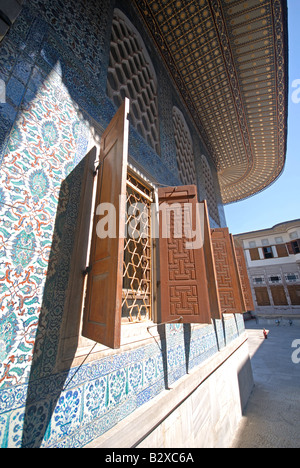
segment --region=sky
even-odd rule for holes
[[[289,88],[288,133],[286,163],[284,172],[276,182],[262,192],[246,200],[225,206],[225,213],[228,227],[231,233],[234,234],[270,228],[277,224],[288,221],[300,218],[300,0],[288,0],[289,15],[288,19],[289,35]]]

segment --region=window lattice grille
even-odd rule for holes
[[[126,196],[126,235],[124,251],[123,276],[122,313],[122,321],[135,322],[145,321],[151,319],[151,292],[152,288],[151,271],[152,250],[151,245],[151,201],[152,203],[151,191],[133,176],[128,173]]]
[[[202,154],[202,162],[204,178],[205,182],[205,186],[207,201],[209,212],[211,217],[219,224],[220,220],[219,221],[219,216],[217,204],[216,199],[214,184],[212,175],[211,170],[207,161],[206,157]]]
[[[181,180],[184,185],[197,184],[196,173],[194,158],[192,141],[190,133],[186,122],[181,112],[178,108],[174,107],[173,110],[173,121],[175,137],[176,146],[176,150],[177,164]]]
[[[129,98],[131,102],[130,118],[133,125],[140,134],[157,153],[159,153],[158,109],[157,98],[157,87],[155,74],[150,59],[140,36],[128,19],[117,10],[113,20],[111,44],[107,86],[107,91],[108,95],[119,108],[125,97]]]

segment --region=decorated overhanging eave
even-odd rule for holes
[[[276,180],[284,168],[286,151],[287,125],[288,56],[287,35],[287,5],[285,0],[134,0],[135,5],[147,26],[188,108],[215,163],[218,173],[223,203],[228,204],[251,196],[263,190]]]

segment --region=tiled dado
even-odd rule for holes
[[[187,370],[199,365],[218,352],[217,341],[214,326],[209,326],[191,331],[187,336],[182,325],[168,325],[166,336],[166,351],[162,353],[161,342],[133,351],[109,357],[97,362],[73,369],[68,372],[31,382],[27,385],[9,388],[0,392],[0,447],[30,447],[34,446],[49,447],[74,447],[83,446],[95,438],[100,436],[139,407],[157,395],[168,386],[187,373]],[[242,331],[242,320],[239,316],[228,319],[237,337]],[[227,343],[234,338],[234,334],[226,338]]]

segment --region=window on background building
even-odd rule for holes
[[[269,282],[273,284],[280,283],[281,281],[281,276],[275,275],[271,276],[269,276]]]
[[[182,323],[211,323],[210,297],[206,267],[209,263],[210,231],[206,206],[206,202],[202,202],[206,234],[203,239],[199,217],[200,213],[196,186],[156,188],[128,164],[129,102],[127,98],[107,128],[102,136],[99,164],[95,172],[97,179],[95,190],[95,210],[90,231],[89,266],[85,269],[84,302],[84,310],[82,324],[82,336],[110,348],[121,348],[121,323],[137,323],[156,320],[163,322],[178,320]],[[159,243],[159,274],[162,294],[160,298],[161,304],[159,318],[153,314],[153,303],[157,301],[157,292],[154,287],[157,272],[152,265],[158,263],[154,260],[151,223],[159,215],[159,232],[154,231]],[[215,280],[210,289],[217,288]],[[167,236],[165,229],[170,232]]]
[[[131,103],[130,120],[133,126],[155,151],[159,154],[159,136],[158,113],[157,90],[157,81],[155,72],[149,55],[142,39],[139,33],[124,14],[120,10],[116,9],[114,15],[112,29],[110,56],[107,83],[107,93],[117,107],[121,105],[125,98],[129,98]]]
[[[254,277],[253,279],[253,283],[258,285],[261,284],[265,284],[265,280],[264,277]]]
[[[274,258],[274,255],[271,247],[263,247],[263,251],[264,257],[265,259],[269,259]]]
[[[295,273],[289,273],[291,274],[286,274],[285,277],[286,281],[289,282],[294,282],[299,281],[299,275]]]
[[[286,244],[288,251],[289,254],[291,255],[295,255],[299,253],[300,253],[300,240],[294,240],[296,241],[292,241],[287,244]]]

